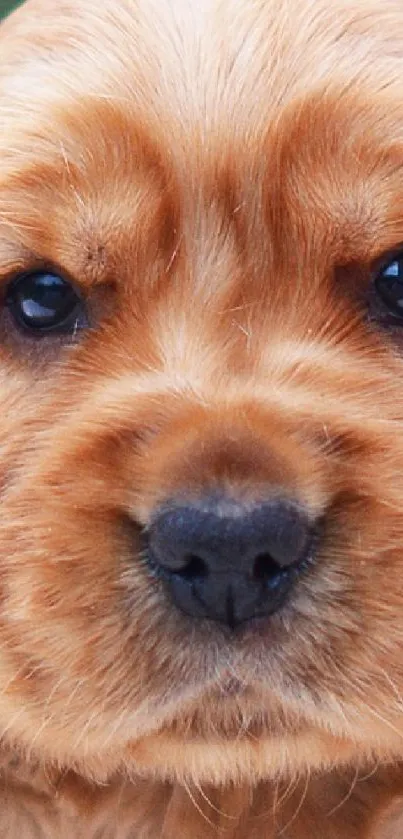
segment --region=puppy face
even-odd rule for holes
[[[402,285],[403,13],[398,2],[279,2],[107,0],[98,7],[84,0],[31,0],[2,27],[0,39],[1,514],[0,525],[0,721],[5,739],[49,759],[103,777],[123,767],[194,780],[247,779],[401,753],[403,513]]]

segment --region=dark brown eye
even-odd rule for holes
[[[46,272],[26,273],[12,281],[7,290],[6,301],[12,315],[19,325],[32,332],[38,333],[61,332],[69,332],[87,325],[87,318],[84,304],[73,285],[58,275]]]
[[[403,254],[399,254],[380,270],[375,280],[375,287],[378,295],[389,311],[389,312],[403,320]]]

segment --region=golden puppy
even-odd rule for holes
[[[341,839],[399,839],[403,831],[403,493],[403,5],[399,0],[30,0],[2,26],[0,36],[0,204],[1,350],[0,686],[1,778],[0,831],[1,839]]]

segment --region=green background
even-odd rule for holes
[[[4,17],[14,8],[22,2],[22,0],[0,0],[0,21]]]

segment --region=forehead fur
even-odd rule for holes
[[[297,0],[282,0],[274,5],[263,0],[206,0],[202,4],[189,0],[104,0],[101,16],[94,5],[70,0],[55,5],[47,0],[32,0],[29,14],[13,16],[1,29],[2,61],[0,91],[9,96],[7,104],[2,103],[2,124],[17,117],[28,125],[42,107],[63,99],[64,106],[79,101],[83,93],[112,101],[138,116],[146,114],[149,125],[174,137],[180,145],[177,150],[181,156],[185,144],[204,143],[226,124],[230,125],[232,139],[263,131],[291,101],[320,90],[331,91],[335,84],[339,92],[364,84],[374,92],[401,84],[403,59],[402,10],[400,2],[387,0],[381,5],[364,0],[302,3]],[[351,53],[356,59],[352,75]]]
[[[216,228],[215,203],[236,221],[238,234],[247,232],[239,210],[250,199],[249,215],[258,214],[263,202],[275,207],[276,224],[283,228],[282,205],[310,211],[325,203],[340,229],[344,217],[360,225],[359,236],[363,237],[362,222],[374,231],[387,210],[390,196],[370,181],[373,170],[380,166],[383,180],[401,165],[402,120],[393,97],[403,78],[402,4],[388,0],[381,5],[365,1],[308,4],[287,0],[274,4],[258,0],[207,0],[201,4],[187,0],[104,1],[101,16],[93,5],[71,0],[55,5],[44,0],[32,0],[29,14],[16,13],[1,29],[0,103],[2,130],[0,134],[0,190],[14,183],[19,196],[18,171],[23,172],[25,191],[39,188],[52,209],[56,169],[59,173],[59,187],[80,217],[85,206],[87,227],[115,226],[118,214],[128,213],[128,225],[142,202],[157,205],[163,193],[171,198],[165,213],[165,228],[175,229],[174,193],[179,191],[185,217],[194,221],[200,197],[213,211],[204,215],[203,225]],[[4,197],[2,217],[9,222],[19,216],[16,204]],[[340,159],[337,179],[329,169],[329,151]],[[89,231],[89,252],[105,255],[105,244],[93,242]],[[352,160],[360,166],[366,190],[358,182]],[[92,173],[96,173],[98,195],[94,194]],[[322,184],[326,181],[326,202],[322,202]],[[35,209],[27,208],[35,227]],[[352,75],[351,52],[356,58]],[[172,255],[177,243],[169,241]],[[107,192],[108,213],[103,201]]]

